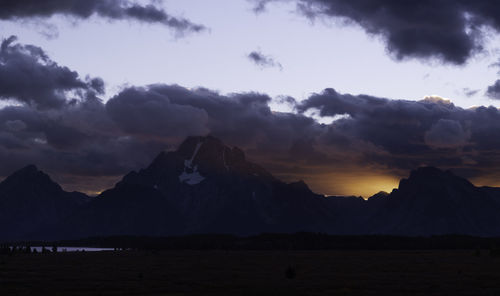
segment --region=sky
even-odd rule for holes
[[[0,164],[0,175],[5,176],[31,162],[46,171],[67,190],[79,190],[94,194],[110,187],[126,173],[147,166],[159,151],[175,148],[186,136],[213,134],[228,144],[242,147],[250,159],[261,164],[284,181],[305,180],[314,191],[329,195],[370,195],[382,190],[391,191],[410,170],[425,164],[453,170],[480,185],[499,185],[500,133],[500,66],[500,6],[493,1],[440,0],[436,1],[356,0],[193,0],[137,1],[25,0],[20,1],[0,1],[0,37],[3,41],[0,54]]]

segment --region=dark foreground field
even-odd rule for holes
[[[474,250],[391,251],[208,251],[140,251],[28,254],[7,255],[0,257],[0,295],[500,295],[500,257],[490,257],[488,250],[479,254]],[[289,271],[287,279],[287,267],[292,265],[295,276]]]

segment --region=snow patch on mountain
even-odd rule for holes
[[[201,142],[199,143],[198,143],[195,149],[191,158],[184,161],[184,168],[183,172],[179,175],[179,181],[185,183],[189,185],[194,185],[198,184],[205,179],[198,171],[198,169],[197,164],[193,166],[193,162],[197,154],[203,143]]]
[[[196,165],[192,173],[187,173],[185,170],[179,177],[180,182],[183,182],[189,185],[194,185],[198,184],[205,179],[197,170],[197,166]]]

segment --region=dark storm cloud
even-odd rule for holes
[[[424,141],[429,147],[442,148],[457,148],[465,146],[470,136],[467,132],[465,132],[462,126],[459,122],[455,120],[445,119],[439,119],[436,123],[432,125],[430,129],[424,134]]]
[[[29,163],[33,163],[57,177],[71,179],[74,184],[63,183],[71,189],[89,190],[93,188],[82,187],[89,177],[95,178],[94,188],[103,185],[98,183],[108,179],[102,177],[115,176],[111,181],[116,181],[116,177],[132,169],[144,166],[151,160],[151,156],[165,148],[168,143],[155,139],[143,139],[124,133],[120,129],[107,114],[104,103],[95,98],[88,98],[72,104],[63,105],[60,109],[42,110],[36,109],[28,105],[20,106],[10,106],[0,109],[0,160],[2,164],[0,168],[0,174],[5,175]],[[104,186],[112,186],[110,182]]]
[[[106,107],[109,116],[126,132],[133,134],[143,135],[164,136],[170,137],[175,136],[186,137],[190,135],[196,135],[205,134],[209,131],[206,126],[208,118],[206,111],[202,109],[187,105],[173,104],[167,96],[153,90],[149,91],[144,88],[128,88],[107,102]]]
[[[496,80],[496,82],[492,85],[487,88],[486,95],[492,99],[500,99],[500,80]]]
[[[482,29],[490,28],[497,32],[500,28],[500,7],[496,0],[478,0],[474,1],[462,0],[413,0],[407,1],[389,0],[274,0],[296,2],[298,10],[309,18],[329,18],[338,19],[347,24],[357,24],[370,34],[382,37],[390,53],[398,59],[410,58],[429,59],[437,59],[444,62],[458,65],[463,64],[475,53],[482,50],[484,44],[483,39]],[[273,0],[260,1],[256,0],[256,9],[261,12],[267,3]]]
[[[273,58],[262,53],[258,51],[253,51],[247,55],[248,59],[258,66],[262,68],[267,67],[276,67],[280,69],[281,70],[283,69],[282,65]]]
[[[104,85],[102,80],[98,78],[83,80],[79,77],[78,73],[67,68],[60,66],[49,58],[41,48],[31,45],[23,45],[15,43],[17,38],[14,35],[2,41],[0,48],[0,99],[9,100],[13,100],[40,108],[58,108],[67,103],[68,97],[80,98],[80,97],[94,93],[101,94],[104,92]]]
[[[133,131],[147,136],[177,136],[180,132],[183,137],[191,130],[191,134],[202,135],[210,133],[236,145],[253,148],[259,147],[268,151],[274,148],[281,149],[288,146],[296,139],[309,134],[316,125],[313,120],[302,115],[272,112],[268,104],[272,100],[269,96],[256,93],[248,93],[232,94],[226,96],[204,88],[190,89],[175,85],[167,85],[159,84],[141,88],[130,88],[124,90],[109,101],[106,106],[108,113],[123,130],[127,132]],[[141,100],[141,103],[133,104],[136,100]]]
[[[312,108],[319,110],[321,115],[330,116],[345,114],[350,115],[329,125],[329,132],[321,138],[323,145],[344,145],[358,151],[364,164],[386,165],[395,170],[406,171],[418,166],[425,165],[458,168],[474,168],[477,176],[484,172],[486,168],[491,169],[500,164],[500,140],[495,135],[500,132],[500,111],[494,107],[481,107],[466,109],[455,106],[451,102],[438,97],[429,97],[420,101],[391,100],[362,95],[356,96],[341,94],[332,89],[327,89],[321,93],[313,95],[298,106],[298,110],[304,112]]]
[[[202,25],[196,24],[186,19],[171,16],[166,11],[151,4],[145,5],[136,4],[134,1],[122,0],[46,0],[42,1],[38,0],[2,0],[0,3],[0,19],[7,20],[15,20],[27,18],[47,18],[57,14],[69,16],[79,19],[86,19],[94,15],[111,20],[133,20],[141,22],[162,24],[180,33],[191,32],[198,32],[207,29]]]

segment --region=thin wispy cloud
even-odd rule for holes
[[[467,88],[463,88],[462,90],[464,94],[468,97],[472,97],[476,95],[480,92],[480,89],[473,89]]]
[[[140,2],[135,2],[124,0],[108,1],[110,0],[49,0],[45,1],[33,0],[20,0],[18,1],[4,1],[0,2],[0,19],[13,21],[29,19],[33,18],[38,19],[44,19],[49,18],[54,15],[62,15],[79,20],[87,19],[93,16],[110,20],[129,20],[144,23],[157,24],[165,26],[181,35],[191,32],[200,32],[208,29],[203,25],[194,23],[187,19],[173,16],[163,9],[150,3],[145,5]]]

